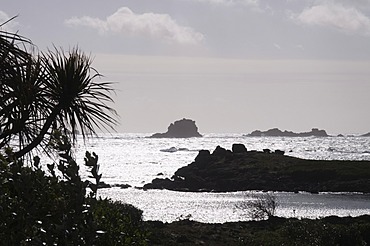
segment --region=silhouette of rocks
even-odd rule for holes
[[[105,188],[111,188],[112,186],[111,185],[106,183],[102,181],[100,181],[98,185],[99,190],[100,189]]]
[[[201,150],[198,155],[192,163],[177,170],[173,176],[169,179],[156,178],[150,183],[144,185],[143,189],[166,189],[180,191],[190,191],[194,192],[205,191],[225,192],[251,190],[276,191],[287,191],[292,192],[305,191],[314,193],[321,192],[361,192],[370,193],[370,161],[306,160],[284,155],[284,151],[280,150],[271,151],[267,149],[264,151],[247,151],[244,145],[236,143],[233,147],[233,151],[227,150],[219,146],[214,150],[212,154],[207,150]]]
[[[117,184],[113,186],[116,187],[120,187],[121,189],[125,189],[133,187],[132,186],[128,184]]]
[[[101,189],[105,188],[120,187],[122,189],[130,188],[131,186],[132,185],[124,184],[115,184],[111,185],[101,181],[99,184],[98,188]]]
[[[183,118],[182,120],[174,121],[176,122],[170,124],[166,133],[156,133],[149,137],[152,138],[185,138],[198,137],[202,137],[202,136],[198,131],[198,129],[195,123],[195,121],[188,119]]]
[[[215,156],[224,157],[228,155],[229,154],[231,154],[231,152],[219,146],[218,145],[214,151],[213,151],[212,155]]]
[[[242,144],[233,144],[232,147],[232,152],[237,153],[243,153],[247,152],[247,148]]]
[[[295,133],[291,131],[281,131],[281,130],[277,128],[273,128],[266,131],[264,131],[256,130],[245,136],[254,137],[263,137],[265,136],[270,137],[268,136],[275,137],[308,137],[312,136],[319,137],[327,137],[329,136],[326,132],[325,130],[320,130],[316,128],[314,128],[309,132]]]
[[[271,150],[269,149],[263,149],[263,152],[266,153],[271,153]]]
[[[274,154],[275,152],[275,154],[284,155],[285,153],[285,151],[279,150],[275,150]]]
[[[370,137],[370,132],[362,135],[360,136],[362,137]]]

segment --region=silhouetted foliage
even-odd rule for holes
[[[157,221],[151,221],[147,222],[150,230],[149,241],[149,245],[210,245],[214,246],[235,245],[243,245],[252,246],[269,245],[273,246],[277,245],[296,246],[300,245],[311,246],[330,246],[339,245],[343,246],[354,245],[370,245],[370,215],[365,215],[358,217],[338,217],[334,216],[317,220],[288,218],[273,217],[267,220],[256,221],[230,222],[217,224],[202,223],[189,220],[182,220],[170,223],[165,223]]]
[[[31,50],[36,50],[30,41],[16,34],[0,31],[0,95],[2,99],[0,103],[0,147],[4,147],[14,140],[18,143],[14,152],[16,158],[22,157],[37,147],[47,148],[48,139],[54,129],[61,129],[63,133],[74,141],[78,131],[84,138],[95,133],[95,128],[111,128],[117,123],[113,116],[117,116],[115,110],[106,104],[112,102],[110,95],[112,91],[110,82],[100,82],[95,80],[101,76],[91,65],[92,60],[77,48],[72,49],[68,52],[56,49],[40,54],[28,52],[27,47]]]
[[[32,167],[24,165],[23,161],[17,160],[9,163],[4,156],[0,156],[0,212],[0,241],[6,245],[53,245],[146,245],[146,233],[143,227],[142,212],[133,206],[107,200],[96,199],[97,189],[93,189],[91,193],[87,196],[87,189],[92,183],[81,179],[79,173],[79,167],[70,154],[70,148],[64,148],[69,145],[62,141],[58,149],[65,149],[59,153],[60,159],[59,163],[47,165],[50,175],[46,174],[39,165],[39,158],[35,157]],[[85,164],[96,169],[97,165],[89,152],[86,151]],[[56,174],[56,168],[60,171],[60,176]],[[97,160],[97,155],[93,154],[94,160]]]
[[[256,195],[251,196],[247,196],[245,200],[238,204],[236,206],[237,209],[241,209],[245,210],[249,217],[253,219],[254,220],[261,220],[270,218],[274,216],[275,215],[275,211],[278,204],[277,204],[275,196],[272,195],[268,193]]]
[[[95,127],[112,128],[116,122],[114,110],[105,103],[113,102],[109,94],[112,90],[111,83],[93,81],[100,75],[91,66],[91,59],[77,49],[73,49],[68,53],[56,49],[47,53],[36,54],[29,52],[26,47],[35,48],[29,40],[18,35],[0,30],[0,194],[0,245],[146,245],[146,232],[143,228],[142,211],[130,205],[96,198],[101,176],[99,172],[98,156],[94,153],[86,152],[84,160],[95,182],[81,179],[78,166],[70,150],[76,138],[77,130],[85,137],[95,134]],[[44,166],[40,164],[40,158],[33,154],[28,156],[33,158],[22,158],[36,148],[43,150],[46,155],[50,151],[59,155],[58,161]]]

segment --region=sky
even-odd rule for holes
[[[148,0],[118,0],[112,1],[90,0],[35,0],[31,1],[11,0],[0,0],[0,24],[18,14],[18,17],[2,28],[14,31],[31,39],[41,52],[58,46],[66,50],[77,46],[94,59],[93,66],[104,76],[103,80],[115,82],[114,107],[120,116],[116,131],[121,132],[139,132],[150,133],[166,131],[170,123],[183,118],[194,119],[201,133],[249,133],[255,129],[264,130],[277,128],[299,132],[309,131],[313,128],[325,129],[330,134],[346,134],[370,132],[370,29],[370,0]]]

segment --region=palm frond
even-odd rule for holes
[[[76,140],[76,134],[78,130],[84,138],[91,135],[96,134],[95,128],[100,129],[108,129],[113,130],[117,122],[115,118],[117,115],[116,111],[106,104],[114,102],[110,95],[113,91],[111,82],[98,82],[94,80],[101,76],[95,69],[91,67],[92,60],[76,47],[67,54],[62,50],[49,51],[44,57],[45,66],[48,71],[49,76],[48,97],[60,108],[60,112],[57,118],[57,123],[70,130],[72,138]]]
[[[53,130],[60,127],[64,129],[64,133],[71,137],[74,143],[77,137],[77,132],[81,132],[83,138],[96,134],[96,129],[114,130],[114,127],[117,123],[116,118],[117,114],[115,110],[108,105],[114,102],[111,97],[113,91],[111,82],[100,82],[96,80],[101,76],[91,65],[93,61],[76,47],[67,53],[60,49],[36,55],[28,51],[27,46],[33,47],[31,41],[17,34],[0,30],[0,149],[14,139],[18,141],[18,151],[14,155],[20,158],[35,148],[46,149],[48,145],[48,138]]]

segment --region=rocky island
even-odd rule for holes
[[[296,133],[291,131],[286,131],[288,130],[282,131],[278,128],[274,128],[266,131],[264,131],[256,130],[249,134],[248,134],[244,136],[253,137],[266,137],[264,136],[271,137],[308,137],[312,136],[317,137],[327,137],[329,136],[326,132],[325,130],[320,130],[316,128],[314,128],[309,132]]]
[[[152,138],[185,138],[198,137],[202,137],[202,136],[198,131],[198,129],[194,121],[190,119],[187,119],[183,118],[182,120],[174,121],[176,122],[170,124],[166,133],[156,133],[149,137]]]
[[[270,151],[268,148],[263,151],[248,151],[243,144],[234,144],[232,150],[227,150],[218,146],[211,154],[209,150],[201,150],[195,160],[190,164],[177,170],[171,179],[164,179],[156,178],[151,183],[144,185],[144,189],[166,189],[180,191],[190,191],[194,192],[201,191],[229,192],[234,191],[256,190],[273,191],[285,191],[292,192],[305,191],[314,193],[321,192],[359,192],[370,193],[370,161],[307,160],[284,155],[284,151]]]

